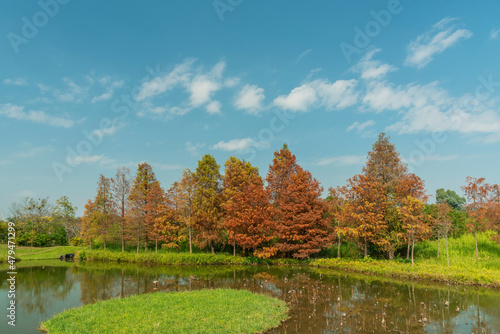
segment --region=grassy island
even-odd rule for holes
[[[252,333],[261,332],[279,325],[281,321],[287,318],[288,308],[284,301],[243,290],[217,289],[167,293],[162,292],[138,295],[120,299],[120,298],[103,301],[67,310],[42,323],[40,329],[51,334],[64,333],[192,333]]]

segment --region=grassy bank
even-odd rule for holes
[[[440,244],[440,257],[437,258],[437,241],[419,243],[415,250],[416,254],[415,267],[401,261],[374,260],[328,259],[318,259],[312,262],[311,265],[326,268],[331,268],[348,271],[409,279],[437,281],[454,284],[480,285],[500,288],[500,245],[490,240],[491,233],[480,233],[478,237],[479,259],[475,260],[475,245],[473,235],[465,235],[459,238],[449,240],[449,248],[450,266],[447,266],[444,240]]]
[[[38,247],[33,247],[15,246],[15,255],[16,261],[34,260],[38,260],[57,259],[61,255],[71,253],[75,253],[84,248],[81,247],[71,246]],[[4,263],[7,261],[8,249],[7,244],[0,244],[0,263]]]
[[[113,299],[99,302],[68,310],[41,324],[41,329],[51,334],[64,333],[251,333],[260,332],[279,325],[281,321],[287,318],[288,308],[285,302],[280,300],[242,290],[217,289],[219,290],[203,290],[184,292],[142,294],[120,299]]]
[[[228,265],[243,264],[244,258],[236,256],[237,257],[223,254],[199,253],[158,253],[151,252],[135,253],[115,251],[110,251],[82,249],[78,254],[78,258],[88,261],[107,261],[129,263],[140,263],[156,265]]]

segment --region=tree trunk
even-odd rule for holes
[[[409,233],[408,235],[408,239],[407,250],[407,255],[406,259],[409,259],[410,257],[410,241],[411,237]]]
[[[192,253],[192,237],[191,228],[190,224],[188,229],[189,233],[189,249],[191,255]]]
[[[341,252],[340,254],[341,240],[340,235],[338,235],[338,248],[337,257],[340,258]]]
[[[103,241],[104,239],[104,250],[106,250],[106,237],[104,237]]]
[[[364,243],[364,257],[366,258],[368,254],[367,253],[367,242],[365,238]]]
[[[138,235],[137,242],[137,255],[139,253],[140,245],[140,238]]]
[[[477,230],[476,227],[474,231],[475,233],[475,250],[476,260],[478,260],[478,251],[477,236]]]
[[[412,245],[411,254],[412,268],[414,265],[414,242],[415,242],[414,238],[414,234],[413,232],[412,239]]]
[[[389,259],[391,262],[394,258],[394,250],[392,249],[388,251]]]
[[[236,245],[234,241],[233,243],[233,255],[235,258],[236,254]]]
[[[215,254],[214,250],[214,246],[212,241],[210,242],[211,252],[213,254]]]
[[[122,224],[121,238],[122,252],[126,251],[125,250],[125,246],[124,235],[123,225]]]
[[[92,238],[90,238],[90,250],[92,250]]]
[[[157,248],[158,244],[158,239],[159,238],[155,237],[155,253],[157,253],[158,247]]]
[[[439,235],[438,233],[437,240],[437,258],[439,259],[440,254],[439,253],[439,244],[440,238],[439,240]]]
[[[448,245],[448,238],[446,234],[446,250],[447,264],[449,267],[449,260]]]

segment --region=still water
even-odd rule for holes
[[[5,268],[0,273],[0,307],[2,315],[0,323],[0,333],[38,333],[39,323],[64,310],[106,299],[159,291],[181,291],[211,288],[223,288],[245,289],[279,298],[287,302],[290,307],[290,318],[271,333],[489,333],[500,333],[500,290],[388,280],[384,278],[349,274],[330,270],[305,267],[275,266],[206,266],[202,267],[188,266],[138,266],[103,263],[75,263],[49,261],[37,262],[35,266],[18,268],[16,294],[16,328],[7,325],[7,276]],[[155,280],[159,281],[158,288],[153,284]]]

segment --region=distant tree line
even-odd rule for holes
[[[37,199],[26,197],[21,201],[17,203],[13,203],[10,208],[10,217],[5,221],[0,221],[0,241],[7,242],[7,221],[11,221],[15,223],[16,235],[16,244],[22,246],[32,246],[39,247],[59,245],[66,245],[72,241],[77,244],[80,236],[80,219],[75,216],[77,208],[72,205],[67,197],[63,196],[56,201],[55,205],[51,204],[47,198]]]

